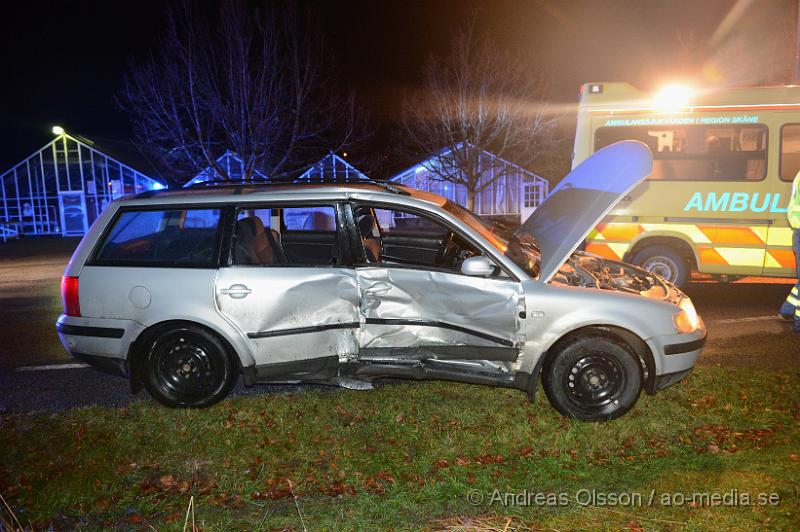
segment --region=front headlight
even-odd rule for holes
[[[681,309],[673,317],[676,330],[680,333],[689,333],[695,330],[699,327],[699,317],[693,304],[690,298],[686,297],[680,301],[678,307]]]

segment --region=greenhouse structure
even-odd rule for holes
[[[215,161],[218,167],[222,169],[230,180],[243,180],[245,171],[243,160],[234,152],[228,150]],[[221,180],[227,177],[220,175],[214,167],[208,166],[182,186],[188,187],[202,183]],[[269,180],[261,171],[255,170],[250,180],[260,182]]]
[[[54,128],[55,138],[33,154],[0,175],[0,241],[32,235],[81,236],[112,200],[126,195],[166,188],[165,182],[147,157],[132,144],[104,139],[94,139],[66,133],[60,128]],[[479,158],[486,186],[476,195],[474,209],[477,214],[498,218],[513,224],[524,220],[548,195],[548,180],[485,151],[480,151]],[[466,186],[440,178],[441,171],[432,171],[447,160],[447,151],[443,151],[394,176],[391,180],[403,185],[436,193],[462,205],[467,203]],[[275,181],[312,182],[354,182],[371,179],[339,155],[332,152],[294,177],[285,177]],[[242,161],[234,152],[227,151],[216,160],[232,180],[240,179],[244,172]],[[220,179],[216,170],[210,166],[188,180],[185,187]],[[256,182],[268,182],[271,178],[257,171],[252,180]]]
[[[308,169],[295,179],[296,182],[333,182],[340,181],[349,182],[367,179],[371,179],[369,177],[354,167],[337,154],[330,152],[330,153]]]
[[[92,223],[112,200],[124,195],[165,188],[164,183],[152,175],[142,173],[141,169],[149,166],[145,158],[130,145],[113,141],[98,141],[64,132],[62,128],[54,128],[55,138],[33,154],[0,175],[0,241],[27,235],[79,236],[84,234]]]
[[[327,155],[294,178],[288,177],[275,181],[304,182],[332,182],[341,181],[348,182],[370,178],[335,153],[331,152]],[[242,159],[234,152],[228,151],[215,161],[223,169],[231,180],[243,180],[244,166]],[[215,169],[209,166],[186,183],[184,187],[192,186],[206,182],[223,179]],[[268,182],[272,180],[260,171],[255,171],[250,180],[257,182]]]
[[[542,203],[549,193],[549,182],[542,177],[484,150],[479,150],[478,163],[482,175],[480,183],[482,188],[475,197],[474,213],[484,216],[489,216],[514,224],[521,223]],[[409,187],[429,191],[447,198],[463,206],[467,205],[467,190],[465,185],[459,183],[458,168],[448,162],[454,159],[449,149],[444,149],[429,158],[393,176],[390,180]],[[448,180],[443,179],[442,175],[454,176]],[[445,171],[441,171],[442,165],[446,166]],[[466,149],[476,149],[468,145]],[[455,149],[465,149],[461,146]]]

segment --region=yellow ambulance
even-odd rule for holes
[[[727,279],[743,276],[795,277],[795,263],[786,211],[793,179],[800,168],[800,86],[790,86],[699,90],[680,85],[671,85],[656,93],[646,93],[624,82],[585,83],[581,88],[574,152],[574,167],[596,151],[619,140],[634,139],[648,144],[654,156],[653,174],[611,211],[587,238],[586,252],[637,264],[680,285],[686,282],[693,270]]]

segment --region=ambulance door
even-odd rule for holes
[[[773,197],[775,201],[775,208],[771,209],[764,274],[773,277],[785,277],[794,278],[796,274],[795,258],[792,248],[792,229],[789,225],[786,210],[790,197],[793,179],[800,169],[800,115],[792,122],[782,123],[778,135],[773,134],[779,144],[773,153],[777,152],[777,157],[772,158],[779,163],[771,170],[770,175]]]

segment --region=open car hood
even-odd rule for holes
[[[518,236],[527,233],[534,237],[541,251],[541,262],[539,278],[542,282],[548,282],[591,231],[614,206],[628,194],[652,172],[653,161],[651,151],[644,143],[637,141],[622,141],[603,148],[584,161],[564,178],[555,188],[548,197],[517,230]]]

